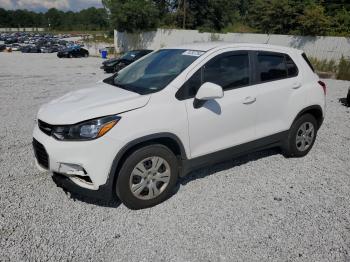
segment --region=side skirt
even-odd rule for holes
[[[250,142],[246,143],[206,155],[198,157],[191,159],[186,159],[182,160],[182,171],[179,176],[183,177],[185,176],[190,172],[194,170],[214,164],[222,162],[250,153],[270,148],[279,147],[281,146],[283,141],[288,137],[289,130],[282,132],[266,137]]]

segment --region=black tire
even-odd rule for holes
[[[282,147],[283,152],[286,157],[302,157],[308,154],[309,152],[312,148],[314,144],[317,135],[318,125],[316,120],[314,116],[310,114],[305,114],[296,119],[290,128],[288,136]],[[313,134],[312,139],[310,139],[311,135],[305,135],[309,139],[312,140],[305,145],[308,147],[303,150],[298,149],[298,144],[301,148],[301,142],[297,143],[297,139],[298,133],[299,131],[299,136],[301,135],[300,133],[300,129],[303,125],[307,125],[310,129],[312,125],[313,130]]]
[[[73,55],[71,54],[68,55],[69,58],[73,58]]]
[[[141,209],[151,207],[156,205],[164,201],[169,198],[172,194],[177,181],[178,175],[178,161],[176,157],[171,150],[169,150],[166,146],[158,144],[146,146],[136,150],[130,154],[123,164],[118,176],[116,186],[116,192],[118,197],[124,205],[131,209]],[[131,176],[134,169],[138,164],[149,157],[159,157],[165,160],[170,168],[170,177],[169,181],[167,185],[163,190],[157,197],[150,199],[141,199],[137,197],[132,193],[131,188]],[[146,193],[148,188],[144,187],[146,189]]]

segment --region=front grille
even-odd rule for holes
[[[33,137],[33,143],[32,141],[35,156],[39,164],[43,167],[47,169],[49,169],[49,157],[46,151],[44,146],[35,139]]]
[[[53,126],[40,120],[38,120],[38,126],[41,131],[49,136],[51,136],[52,131],[53,127]]]

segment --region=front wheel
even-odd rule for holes
[[[140,209],[150,207],[158,204],[164,201],[171,196],[172,192],[177,180],[178,174],[178,162],[176,156],[166,147],[162,145],[151,145],[139,149],[133,152],[125,161],[119,173],[116,185],[116,191],[119,198],[128,208],[135,209]]]
[[[315,117],[310,114],[305,114],[298,118],[293,124],[289,132],[288,137],[283,146],[284,154],[288,157],[302,157],[308,154],[314,144],[316,138],[318,126]]]

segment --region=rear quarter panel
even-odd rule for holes
[[[297,60],[299,70],[301,76],[302,86],[300,90],[305,98],[305,104],[304,108],[300,108],[293,113],[294,117],[290,121],[290,127],[295,118],[300,112],[302,110],[307,107],[312,106],[320,106],[324,115],[325,115],[326,105],[325,95],[323,89],[318,82],[320,80],[317,74],[313,72],[309,66],[302,57],[300,53],[295,56],[295,60]]]

